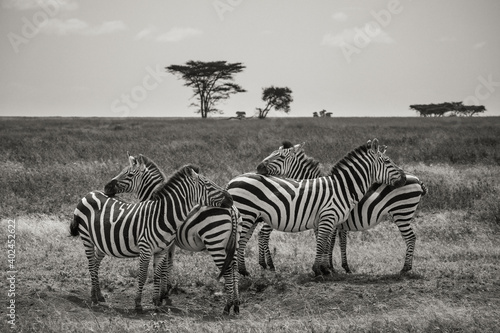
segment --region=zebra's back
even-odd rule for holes
[[[418,178],[412,175],[407,174],[407,180],[405,185],[395,189],[387,185],[381,184],[373,184],[370,188],[368,192],[352,210],[347,220],[343,223],[339,225],[339,230],[352,231],[359,231],[371,228],[383,220],[385,216],[397,213],[400,217],[407,214],[409,219],[411,219],[420,201],[421,196],[425,194],[425,189],[423,189]]]
[[[334,184],[331,177],[323,177],[298,181],[278,177],[253,174],[246,174],[233,179],[228,185],[228,190],[241,214],[256,218],[261,217],[263,221],[278,230],[288,232],[297,232],[315,228],[321,215],[328,211],[336,211],[335,206],[336,202],[332,200]]]
[[[154,208],[151,202],[146,202],[135,204],[129,204],[107,196],[99,191],[94,191],[89,193],[79,201],[74,213],[75,220],[78,224],[78,230],[83,241],[93,244],[100,251],[108,255],[121,258],[132,257],[137,257],[139,254],[139,240],[145,236],[145,225],[148,221],[147,216],[151,216],[151,212]]]

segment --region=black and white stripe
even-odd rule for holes
[[[232,198],[228,193],[206,178],[197,173],[198,169],[192,166],[185,166],[177,171],[174,175],[155,192],[152,200],[131,204],[109,197],[117,193],[114,186],[106,186],[106,192],[94,191],[82,198],[75,209],[73,221],[70,226],[71,235],[75,236],[80,235],[83,242],[89,263],[89,267],[92,283],[91,297],[93,302],[104,301],[99,287],[98,272],[100,263],[104,255],[108,255],[121,258],[140,257],[140,263],[138,289],[135,299],[136,310],[142,310],[141,302],[142,292],[147,275],[147,270],[151,256],[154,256],[155,268],[155,295],[153,301],[155,305],[160,305],[166,293],[165,289],[159,285],[162,264],[157,265],[160,259],[164,259],[166,251],[174,240],[177,227],[183,222],[190,211],[198,204],[219,207],[232,207]]]
[[[418,207],[422,196],[427,193],[427,187],[414,175],[406,174],[406,185],[396,188],[383,184],[373,184],[367,193],[352,210],[347,220],[337,227],[339,233],[342,263],[343,268],[349,273],[351,272],[347,262],[346,243],[346,231],[362,231],[373,227],[390,216],[400,231],[407,248],[402,273],[409,271],[412,267],[414,249],[416,237],[410,223]],[[306,156],[303,150],[303,144],[293,146],[288,142],[284,142],[283,146],[269,155],[266,159],[272,174],[298,179],[317,178],[321,173],[318,162],[311,158]],[[263,268],[269,267],[274,270],[274,266],[269,249],[269,235],[272,230],[268,225],[264,225],[259,234],[259,262]],[[336,233],[334,232],[331,245],[333,251]]]
[[[205,250],[209,252],[220,271],[218,279],[223,275],[225,280],[226,302],[224,313],[228,313],[234,305],[234,312],[239,313],[238,275],[236,269],[236,252],[239,235],[237,231],[238,225],[241,219],[236,207],[227,208],[204,206],[197,205],[191,210],[183,223],[178,226],[175,239],[175,245],[187,251],[198,252]],[[129,155],[130,166],[126,168],[105,186],[116,186],[116,192],[134,194],[142,201],[149,199],[156,189],[165,181],[164,174],[156,164],[148,158],[142,155],[135,157]],[[170,287],[170,276],[173,264],[173,258],[175,246],[171,246],[166,259],[162,268],[161,285],[167,285],[167,291]]]
[[[228,185],[228,191],[232,195],[234,203],[242,215],[242,230],[238,252],[238,267],[241,274],[248,275],[245,265],[244,252],[247,242],[260,218],[274,229],[289,232],[296,232],[312,229],[318,229],[315,261],[313,267],[315,274],[330,273],[328,252],[331,235],[336,225],[344,221],[353,207],[364,195],[373,183],[378,182],[400,187],[405,181],[404,173],[385,155],[385,149],[379,150],[378,140],[374,139],[373,143],[369,141],[351,152],[334,166],[329,176],[299,181],[271,176],[264,176],[267,172],[267,161],[258,167],[259,174],[247,174],[234,178]]]

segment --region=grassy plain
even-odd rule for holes
[[[16,283],[16,327],[19,332],[282,332],[497,332],[500,324],[500,118],[385,118],[279,119],[232,121],[217,119],[128,119],[0,118],[0,227],[5,231],[10,220],[16,220],[16,263],[18,271]],[[156,313],[151,304],[151,278],[146,286],[143,301],[147,312],[141,316],[134,313],[133,302],[139,261],[105,258],[101,267],[101,280],[107,299],[106,305],[90,306],[90,280],[81,240],[68,238],[68,225],[77,201],[90,190],[99,189],[127,163],[126,152],[149,156],[169,174],[186,163],[199,164],[201,172],[223,186],[236,175],[254,170],[258,162],[279,146],[282,140],[306,143],[305,150],[327,169],[350,150],[375,137],[388,146],[388,155],[406,170],[418,176],[429,188],[413,224],[417,237],[413,272],[407,276],[397,275],[403,264],[405,247],[397,228],[386,222],[364,233],[349,233],[348,253],[353,275],[342,273],[337,255],[335,275],[316,281],[310,273],[314,254],[314,238],[310,232],[297,234],[273,233],[270,246],[275,254],[276,273],[261,271],[256,262],[257,248],[254,236],[248,247],[248,265],[253,277],[240,280],[242,303],[240,316],[221,316],[223,305],[222,284],[215,281],[216,269],[208,254],[177,252],[172,303]],[[8,329],[6,307],[2,306],[1,332]],[[5,249],[8,237],[2,231],[0,238]],[[7,271],[6,257],[1,267]]]

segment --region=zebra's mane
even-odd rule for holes
[[[178,183],[187,177],[188,175],[189,170],[192,170],[199,174],[199,167],[189,164],[184,166],[179,169],[165,182],[159,186],[157,188],[152,195],[152,199],[156,199],[159,193],[167,193],[171,191],[177,183]]]
[[[355,157],[361,154],[366,154],[368,151],[368,144],[364,144],[356,148],[350,152],[340,160],[331,168],[330,175],[335,175],[339,173],[340,166],[344,166],[348,165],[348,162],[352,162],[356,159]]]
[[[320,162],[318,161],[314,158],[306,155],[304,151],[303,153],[304,158],[303,163],[304,167],[312,169],[320,169],[319,166]],[[284,149],[288,149],[293,147],[293,144],[289,141],[283,141],[282,144],[282,148]]]
[[[162,178],[162,181],[165,181],[166,177],[162,170],[158,167],[156,163],[147,157],[143,155],[140,155],[140,158],[142,158],[143,164],[147,167],[148,171],[152,173],[154,172],[160,174]]]

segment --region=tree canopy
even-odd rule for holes
[[[231,94],[247,91],[234,82],[234,75],[241,72],[246,67],[240,63],[228,63],[224,61],[203,62],[190,60],[184,65],[173,65],[166,67],[167,72],[177,76],[185,81],[184,86],[192,87],[194,92],[192,97],[198,101],[190,105],[198,107],[197,113],[200,113],[202,118],[206,118],[211,113],[223,113],[223,111],[215,107],[221,101],[229,98]]]
[[[442,117],[448,112],[454,115],[459,116],[472,116],[486,111],[486,108],[482,105],[474,106],[476,105],[463,105],[463,102],[444,102],[446,103],[434,104],[424,104],[410,105],[410,109],[414,110],[422,116],[425,117],[431,116]]]
[[[282,111],[286,113],[290,113],[290,103],[293,102],[292,94],[292,90],[287,87],[276,87],[272,86],[267,88],[263,88],[263,92],[262,99],[266,104],[264,108],[255,108],[258,112],[258,117],[263,120],[267,115],[273,108],[277,111]]]

